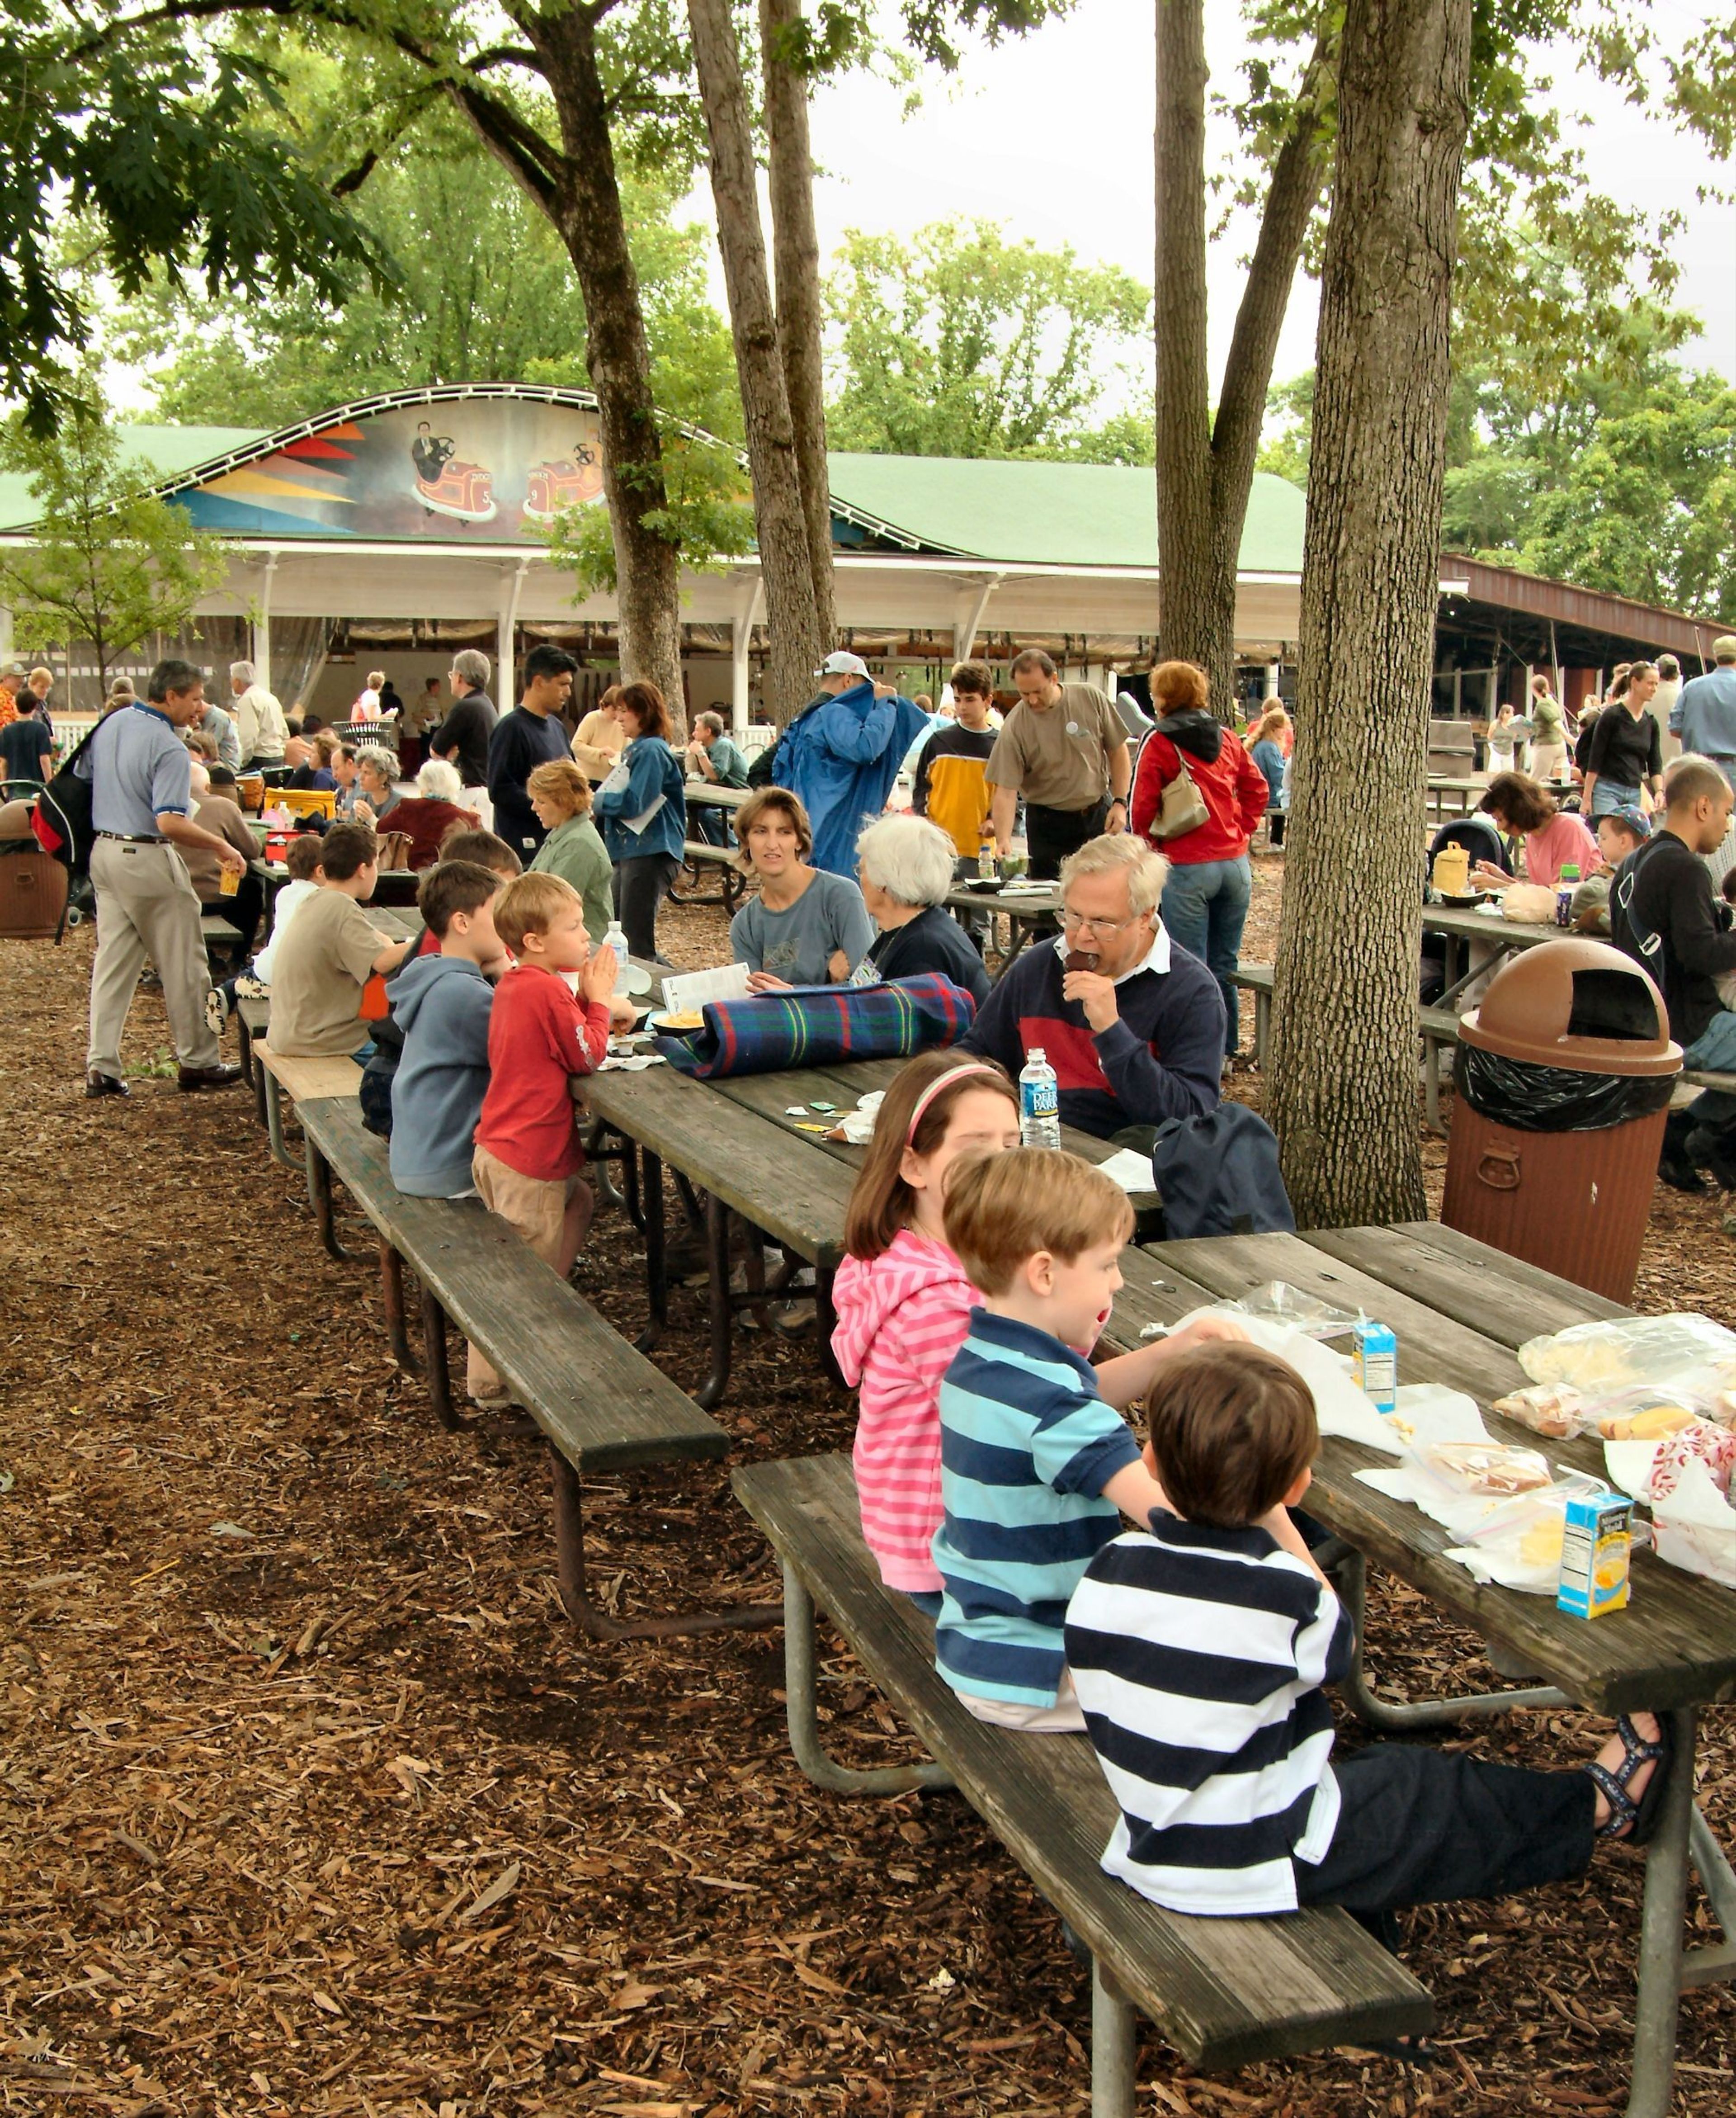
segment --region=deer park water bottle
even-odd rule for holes
[[[1555,918],[1557,926],[1565,928],[1571,926],[1572,901],[1580,881],[1580,870],[1577,863],[1565,863],[1560,870],[1557,895]]]
[[[1058,1103],[1058,1080],[1041,1047],[1032,1047],[1019,1077],[1020,1126],[1021,1145],[1058,1149],[1061,1145]]]
[[[629,969],[629,944],[619,917],[612,917],[610,921],[604,939],[603,946],[614,950],[617,960],[613,991],[618,995],[626,992]]]

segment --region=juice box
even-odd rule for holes
[[[1363,1318],[1355,1325],[1352,1336],[1353,1373],[1356,1382],[1383,1414],[1392,1415],[1396,1412],[1397,1344],[1395,1333],[1388,1327]]]
[[[1609,1491],[1572,1496],[1567,1503],[1557,1608],[1590,1619],[1623,1608],[1629,1602],[1632,1501],[1626,1496]]]

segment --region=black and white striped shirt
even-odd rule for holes
[[[1219,1529],[1155,1510],[1148,1533],[1123,1533],[1097,1554],[1070,1600],[1065,1630],[1066,1655],[1090,1734],[1121,1812],[1101,1865],[1156,1903],[1185,1913],[1246,1916],[1296,1908],[1294,1861],[1318,1862],[1330,1844],[1339,1813],[1339,1792],[1328,1764],[1333,1733],[1322,1685],[1346,1673],[1353,1649],[1353,1628],[1332,1592],[1261,1528]]]

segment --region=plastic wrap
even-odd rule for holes
[[[1589,1322],[1528,1340],[1517,1350],[1520,1366],[1534,1383],[1571,1384],[1591,1398],[1605,1399],[1618,1390],[1736,1361],[1736,1334],[1698,1313],[1680,1312],[1664,1316]],[[1724,1385],[1736,1381],[1736,1373]]]
[[[1554,1133],[1602,1130],[1648,1117],[1667,1108],[1676,1081],[1673,1075],[1601,1075],[1507,1057],[1461,1043],[1455,1053],[1456,1089],[1474,1111],[1491,1121],[1520,1131]]]
[[[1296,1330],[1314,1339],[1326,1340],[1346,1334],[1360,1320],[1358,1314],[1336,1308],[1281,1281],[1271,1281],[1227,1305],[1228,1312]]]
[[[1493,1583],[1519,1591],[1554,1598],[1558,1588],[1567,1500],[1600,1490],[1599,1482],[1586,1474],[1569,1472],[1544,1487],[1490,1505],[1480,1522],[1457,1530],[1463,1542],[1444,1555],[1467,1569],[1479,1582]]]

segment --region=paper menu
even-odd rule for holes
[[[667,977],[663,981],[663,1006],[667,1012],[676,1013],[699,1009],[708,1003],[748,997],[749,967],[739,962],[717,968]]]

